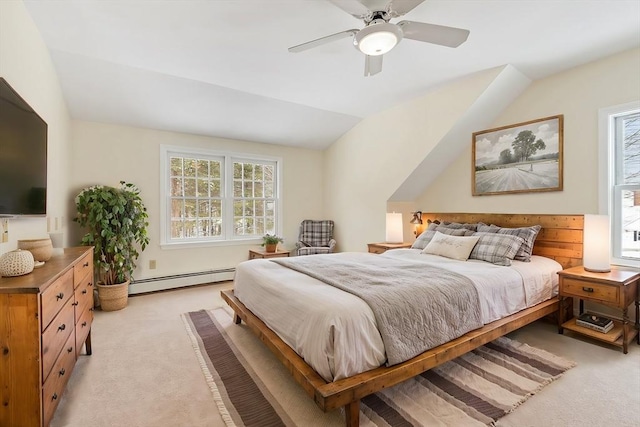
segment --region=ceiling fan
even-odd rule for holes
[[[419,22],[404,20],[394,24],[390,20],[406,14],[425,0],[328,0],[333,4],[355,17],[364,21],[365,27],[361,29],[350,29],[291,47],[289,51],[295,53],[303,51],[347,37],[352,36],[354,47],[365,54],[365,76],[371,76],[381,72],[383,55],[391,50],[404,38],[455,48],[467,40],[470,31],[463,29]]]

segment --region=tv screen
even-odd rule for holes
[[[38,115],[3,78],[0,78],[0,216],[37,215],[46,215],[47,160],[47,124]]]

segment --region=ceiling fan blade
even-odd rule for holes
[[[407,20],[396,23],[402,30],[405,38],[451,47],[457,47],[467,40],[469,34],[469,30],[432,24],[410,21],[405,21]]]
[[[289,48],[289,52],[295,53],[307,50],[325,44],[344,38],[355,35],[359,30],[355,29],[351,29],[341,32],[337,33],[317,39],[294,46]]]
[[[365,57],[365,71],[364,76],[372,76],[382,71],[383,55],[372,56],[367,54]]]
[[[388,11],[389,15],[393,18],[401,16],[409,12],[419,5],[425,1],[423,0],[392,0],[388,7]]]
[[[332,3],[339,8],[351,15],[359,19],[364,19],[370,15],[371,15],[371,11],[363,4],[357,0],[328,0]]]

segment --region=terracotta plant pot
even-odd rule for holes
[[[271,253],[276,252],[278,244],[277,243],[275,244],[265,244],[265,251]]]
[[[99,301],[100,301],[100,306],[103,311],[115,311],[123,309],[127,306],[128,298],[128,287],[130,282],[127,281],[121,284],[109,285],[97,284]]]

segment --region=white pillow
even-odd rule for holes
[[[431,254],[464,261],[468,259],[471,252],[481,236],[454,236],[441,233],[437,230],[434,236],[427,246],[420,252],[424,254]]]

